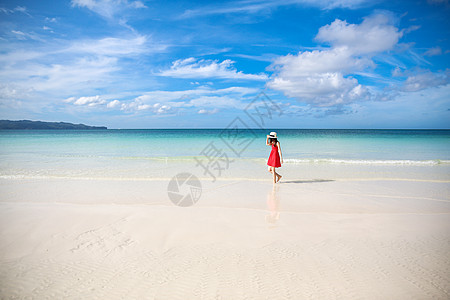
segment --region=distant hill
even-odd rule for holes
[[[26,130],[71,130],[69,129],[78,130],[106,130],[108,127],[100,126],[90,126],[82,124],[75,124],[64,122],[47,122],[39,121],[21,120],[17,121],[5,120],[0,120],[0,130],[6,129],[15,130],[25,129]]]

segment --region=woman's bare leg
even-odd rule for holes
[[[274,169],[274,173],[276,177],[276,181],[274,182],[278,182],[282,177],[281,175],[276,172],[276,169]]]
[[[277,174],[274,167],[272,167],[273,181],[273,183],[276,183],[277,181]]]
[[[283,176],[279,174],[277,173],[276,172],[277,178],[277,182],[279,182],[282,177]]]

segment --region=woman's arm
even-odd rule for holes
[[[269,135],[267,135],[266,141],[266,145],[269,145]]]
[[[283,164],[283,160],[282,155],[281,147],[279,142],[277,142],[279,157],[280,155],[280,160],[281,164]]]

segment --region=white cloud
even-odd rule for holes
[[[239,100],[234,97],[226,96],[199,96],[201,97],[196,97],[191,100],[187,103],[187,105],[191,105],[195,107],[211,107],[234,108],[243,108],[243,103]]]
[[[56,18],[52,18],[46,17],[45,20],[45,22],[56,23],[57,21],[57,19]]]
[[[439,46],[431,48],[424,53],[425,56],[432,56],[441,55],[442,53],[442,49]]]
[[[417,53],[412,49],[408,50],[407,52],[409,56],[409,59],[414,62],[414,64],[419,66],[428,65],[433,65],[423,57],[424,56]]]
[[[171,67],[167,70],[161,71],[158,75],[162,76],[180,78],[213,78],[232,79],[255,80],[265,80],[268,78],[266,74],[247,74],[236,70],[233,66],[234,62],[228,59],[221,62],[217,60],[198,60],[192,57],[185,59],[180,59],[173,62]]]
[[[315,40],[329,43],[331,48],[323,50],[306,51],[300,52],[296,55],[289,55],[278,58],[268,69],[276,71],[266,86],[281,91],[287,96],[296,98],[300,101],[316,106],[329,106],[346,104],[360,100],[368,100],[371,96],[370,89],[362,85],[352,75],[371,75],[364,70],[376,67],[371,57],[377,53],[392,49],[398,41],[402,34],[398,29],[391,25],[389,17],[384,15],[375,15],[365,18],[361,24],[349,24],[345,21],[337,20],[321,28]]]
[[[28,12],[26,7],[21,6],[17,6],[13,9],[3,8],[0,8],[0,12],[2,12],[6,14],[14,14],[15,12],[19,12],[27,15],[30,16],[30,14]]]
[[[351,54],[356,55],[381,52],[394,48],[402,34],[397,28],[390,24],[391,22],[391,18],[384,14],[378,14],[365,18],[361,24],[348,24],[347,22],[338,19],[329,25],[324,26],[320,28],[316,40],[329,43],[334,47],[345,47]]]
[[[98,95],[97,96],[81,97],[77,98],[75,97],[71,97],[65,100],[64,101],[64,102],[69,103],[73,103],[74,105],[81,106],[89,106],[89,107],[101,105],[106,104],[106,100],[105,100]]]
[[[2,83],[4,84],[0,84],[0,99],[9,100],[14,100],[28,98],[30,93],[32,90],[30,87],[26,88],[16,85],[18,84],[7,83],[9,84]]]
[[[273,54],[252,55],[245,54],[241,54],[237,53],[239,54],[231,54],[228,56],[244,58],[251,60],[267,62],[273,62],[277,57],[277,55]]]
[[[13,10],[20,12],[25,13],[27,12],[27,11],[26,7],[18,6]]]
[[[405,34],[408,34],[409,33],[417,30],[421,28],[421,26],[417,25],[413,25],[403,30],[404,35]]]
[[[200,109],[198,112],[198,114],[215,114],[219,112],[219,110],[217,109],[208,110],[204,109]]]
[[[117,1],[103,0],[95,1],[97,0],[72,0],[72,6],[84,7],[104,17],[111,18],[114,14],[117,9],[117,7],[119,3]]]
[[[218,5],[203,6],[202,8],[186,10],[179,18],[188,18],[219,14],[256,14],[262,12],[266,12],[281,6],[300,5],[306,5],[316,7],[327,10],[338,8],[345,8],[354,9],[366,4],[372,4],[373,0],[249,0],[245,0],[241,1],[236,1]]]
[[[151,104],[147,103],[140,98],[138,98],[140,97],[136,98],[132,101],[127,103],[122,103],[120,107],[120,110],[129,112],[150,111],[156,114],[162,114],[171,113],[175,112],[175,108],[168,104],[155,103]]]
[[[153,108],[156,109],[156,113],[159,114],[169,113],[172,112],[172,107],[169,105],[162,105],[159,103],[157,103],[153,105]]]
[[[370,0],[300,0],[299,2],[309,3],[310,4],[321,8],[324,9],[345,8],[354,9],[361,7],[363,5],[372,4],[376,1]]]
[[[156,114],[170,114],[178,112],[181,109],[198,109],[197,112],[202,110],[206,113],[210,114],[215,113],[218,108],[243,108],[249,103],[244,100],[249,100],[248,95],[257,93],[259,90],[242,87],[233,87],[215,90],[210,88],[200,87],[196,89],[177,91],[154,91],[148,92],[129,101],[121,101],[115,100],[113,104],[107,106],[111,108],[118,108],[123,111],[131,112],[146,111],[150,111]]]
[[[145,104],[141,104],[143,105],[139,105],[135,108],[137,108],[137,110],[146,110],[152,107],[152,106]]]
[[[110,108],[115,108],[120,106],[121,102],[118,100],[112,100],[114,101],[109,101],[111,102],[107,103],[107,107]]]
[[[103,56],[108,56],[114,58],[131,57],[142,54],[148,54],[160,52],[167,48],[167,45],[153,42],[146,36],[132,34],[132,35],[120,38],[116,37],[109,37],[98,39],[90,39],[74,40],[66,43],[52,44],[46,43],[47,48],[38,48],[38,50],[30,49],[23,50],[17,45],[12,44],[9,53],[7,50],[0,54],[0,61],[6,62],[10,65],[19,62],[29,60],[36,60],[40,58],[52,56],[52,62],[58,61],[58,58],[62,58],[65,61],[75,57],[86,56],[91,56],[99,58]],[[12,31],[18,39],[31,39],[40,40],[36,36],[19,31]],[[44,25],[43,30],[50,30],[52,29]],[[62,57],[57,57],[57,55],[65,55]]]
[[[367,98],[369,92],[364,86],[360,85],[356,79],[352,78],[344,78],[342,74],[338,73],[325,73],[321,74],[315,74],[311,76],[285,79],[281,77],[276,78],[269,83],[268,86],[274,89],[283,91],[287,97],[297,98],[301,101],[309,103],[318,106],[328,106],[346,104],[358,100],[363,100]],[[300,80],[302,83],[298,84]]]
[[[109,37],[96,40],[90,39],[67,41],[60,41],[53,43],[46,42],[44,47],[29,48],[22,49],[20,45],[11,43],[0,55],[0,62],[3,66],[0,70],[0,81],[4,83],[15,83],[19,89],[31,89],[35,91],[36,95],[40,93],[46,93],[45,98],[59,99],[80,93],[90,93],[109,85],[115,85],[121,78],[119,72],[132,63],[129,59],[134,59],[160,51],[166,47],[149,41],[148,37],[135,34],[122,37]],[[20,38],[25,39],[30,37],[20,30],[13,33]],[[125,62],[123,58],[128,58]]]
[[[18,30],[11,30],[11,33],[13,33],[16,39],[21,40],[27,40],[29,39],[37,41],[43,41],[39,36],[33,33],[26,33],[22,31]]]
[[[117,65],[117,58],[101,57],[99,58],[81,58],[74,61],[63,64],[54,63],[50,65],[42,64],[32,61],[17,61],[7,65],[0,69],[0,81],[7,83],[16,83],[17,86],[23,89],[32,89],[36,92],[43,92],[56,97],[64,97],[87,91],[91,89],[94,90],[108,85],[113,79],[111,74],[119,69]]]
[[[177,101],[183,103],[192,99],[207,95],[211,96],[215,96],[217,95],[222,96],[226,95],[236,97],[244,97],[258,92],[258,89],[253,88],[239,87],[232,87],[221,89],[214,89],[202,86],[195,89],[188,90],[172,91],[154,91],[148,92],[136,98],[137,100],[142,101],[149,103],[153,103],[173,101],[171,102],[174,103]]]
[[[89,59],[83,58],[78,60],[72,64],[61,65],[57,64],[40,68],[35,72],[41,77],[31,81],[36,90],[51,90],[67,88],[68,91],[73,90],[81,90],[86,89],[89,87],[100,87],[107,84],[110,79],[110,74],[118,69],[117,64],[117,59],[102,57],[101,58]]]
[[[106,18],[111,18],[115,15],[119,13],[123,12],[124,9],[131,8],[137,9],[144,8],[148,8],[140,1],[136,1],[130,2],[126,0],[72,0],[71,2],[73,7],[83,7],[88,9]]]
[[[21,40],[25,40],[27,36],[24,32],[20,31],[12,30],[11,32],[16,35],[17,39]]]
[[[422,72],[418,74],[414,75],[408,77],[404,83],[403,87],[403,91],[410,92],[414,92],[422,90],[429,88],[436,87],[449,84],[450,82],[450,70],[446,70],[445,72],[435,73],[428,71]]]
[[[142,8],[149,8],[141,1],[135,1],[130,3],[130,7],[137,8],[137,9]]]
[[[153,45],[151,48],[147,46],[147,37],[138,35],[138,36],[127,38],[119,38],[111,37],[95,40],[87,40],[75,41],[68,47],[61,52],[70,52],[82,54],[85,53],[96,55],[117,56],[127,56],[139,54],[146,52],[147,53],[163,50],[167,47],[163,45]]]
[[[282,71],[284,75],[289,77],[294,76],[307,76],[311,74],[317,74],[341,72],[347,73],[374,66],[373,62],[367,57],[354,57],[351,52],[345,47],[336,48],[327,50],[319,50],[299,52],[298,55],[290,55],[282,56],[275,60],[270,69],[277,71]]]

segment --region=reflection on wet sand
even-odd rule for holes
[[[279,208],[280,202],[278,197],[279,185],[274,184],[272,188],[268,191],[267,198],[267,205],[269,213],[265,218],[266,222],[270,224],[274,224],[278,221],[280,213],[279,212]]]
[[[313,179],[311,180],[296,180],[284,181],[280,182],[281,184],[294,183],[315,183],[328,182],[332,182],[336,180],[324,179]]]

